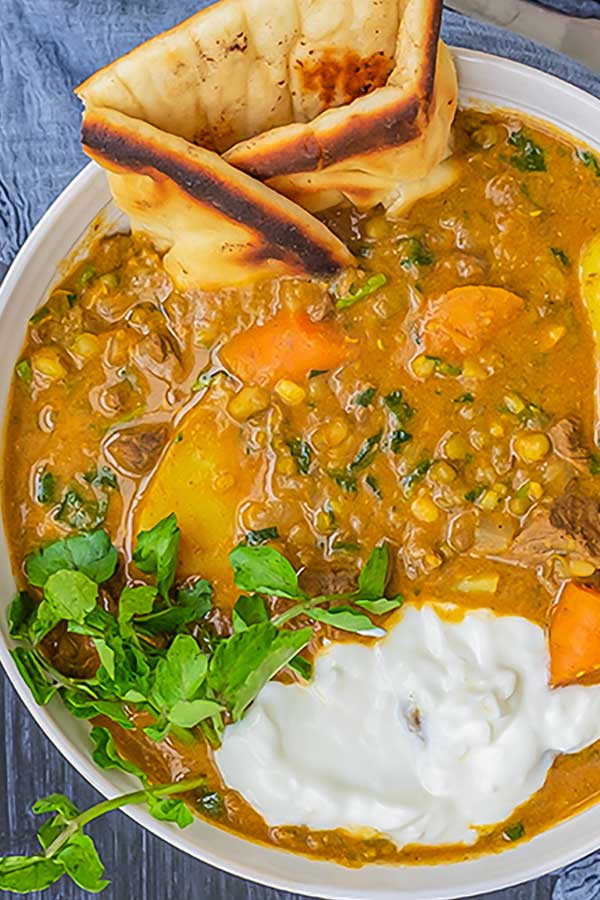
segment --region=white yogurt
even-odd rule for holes
[[[306,825],[315,830],[339,828],[354,830],[368,828],[388,834],[400,847],[408,843],[472,842],[478,837],[474,827],[500,822],[542,786],[555,755],[574,752],[600,738],[600,687],[571,686],[551,691],[547,684],[548,655],[543,630],[523,617],[498,617],[486,608],[468,612],[459,623],[442,619],[432,604],[419,608],[409,605],[387,637],[372,645],[335,644],[317,659],[313,681],[308,685],[268,683],[243,720],[227,729],[215,759],[226,783],[242,794],[270,825]]]

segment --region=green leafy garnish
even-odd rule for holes
[[[94,278],[96,274],[96,270],[94,266],[90,265],[84,269],[81,275],[79,280],[81,285],[85,285]]]
[[[362,392],[355,396],[354,400],[354,404],[363,407],[367,407],[371,405],[376,394],[378,390],[374,387],[369,387]]]
[[[23,383],[27,385],[31,384],[33,377],[33,371],[29,359],[22,359],[15,365],[15,372],[17,376]]]
[[[330,469],[327,473],[332,480],[343,490],[349,493],[357,493],[357,479],[355,475],[346,469]]]
[[[112,545],[108,534],[103,529],[58,541],[45,548],[35,551],[26,558],[25,569],[29,581],[33,586],[43,587],[50,575],[63,569],[70,569],[82,572],[98,584],[109,579],[115,571],[117,560],[117,551]]]
[[[401,451],[404,444],[412,440],[412,434],[401,428],[393,430],[390,436],[389,443],[390,448],[394,454],[398,454]]]
[[[557,247],[551,247],[550,249],[553,256],[560,261],[565,268],[571,268],[571,262],[570,258],[566,252],[562,249]]]
[[[96,893],[101,891],[110,883],[103,878],[104,868],[92,839],[82,831],[87,824],[104,814],[128,805],[146,802],[150,811],[155,817],[176,822],[183,828],[193,821],[193,816],[183,801],[175,796],[201,787],[206,783],[203,778],[191,778],[171,784],[147,786],[140,790],[103,801],[81,813],[65,795],[53,794],[36,802],[33,807],[34,814],[51,813],[51,817],[37,830],[42,852],[29,856],[0,857],[0,889],[21,894],[43,890],[67,875],[84,891]],[[97,755],[104,761],[108,758],[103,752]]]
[[[433,460],[429,459],[423,459],[416,465],[414,469],[403,478],[402,482],[405,494],[408,495],[417,483],[423,479],[433,464]]]
[[[164,599],[168,600],[169,592],[174,582],[180,533],[175,515],[172,514],[156,524],[153,528],[138,535],[137,545],[133,555],[133,561],[142,572],[149,574],[157,574],[157,586]]]
[[[480,485],[468,491],[464,495],[464,499],[470,502],[475,503],[487,489],[487,485]]]
[[[83,474],[84,480],[95,487],[118,489],[118,482],[116,474],[107,466],[103,466],[97,469],[93,469]]]
[[[474,395],[470,392],[465,392],[454,399],[453,402],[461,404],[470,403],[474,402]]]
[[[312,451],[308,442],[297,439],[293,439],[288,442],[291,454],[296,463],[297,469],[300,474],[307,475],[310,469],[312,458]]]
[[[577,158],[593,171],[596,176],[600,178],[600,163],[595,155],[589,151],[581,149],[577,151]]]
[[[387,276],[380,272],[369,277],[365,283],[359,287],[351,290],[348,294],[337,299],[335,305],[338,310],[342,310],[351,307],[357,302],[369,296],[382,287],[387,283]]]
[[[266,527],[266,528],[250,530],[246,533],[245,537],[246,543],[250,546],[257,546],[270,541],[279,539],[279,534],[277,526]]]
[[[312,379],[323,374],[327,374],[329,371],[329,369],[313,369],[309,371],[308,375],[308,379]]]
[[[352,461],[349,466],[350,472],[360,471],[368,467],[373,461],[378,450],[384,432],[381,430],[376,433],[365,440]]]
[[[410,406],[404,398],[402,390],[397,389],[384,396],[383,401],[384,405],[388,408],[399,421],[404,424],[414,416],[416,410]]]
[[[240,545],[230,552],[229,558],[234,574],[235,583],[238,588],[245,591],[294,599],[302,598],[306,596],[299,586],[297,574],[287,559],[275,550],[269,547],[250,547]]]
[[[48,504],[54,502],[57,482],[56,477],[49,471],[40,472],[36,477],[35,488],[35,497],[37,502],[41,504]]]
[[[427,355],[426,358],[434,363],[435,372],[444,376],[449,376],[456,377],[462,375],[462,369],[459,367],[443,360],[439,357]]]
[[[46,318],[50,313],[50,309],[47,305],[43,305],[30,317],[29,322],[32,324],[37,324]]]
[[[413,236],[406,239],[404,245],[405,254],[400,261],[400,265],[406,270],[413,267],[430,266],[435,262],[435,257],[433,253],[419,238]]]
[[[256,594],[248,595],[244,595],[240,596],[233,609],[232,617],[233,631],[237,632],[245,630],[252,625],[270,621],[269,614],[264,599]]]
[[[377,480],[371,473],[365,477],[365,482],[378,499],[382,499],[382,494]]]
[[[526,132],[522,128],[509,136],[508,140],[508,144],[517,149],[509,159],[510,163],[515,167],[521,171],[538,172],[543,172],[547,171],[544,150],[531,139],[527,137]]]
[[[506,827],[503,831],[503,835],[507,840],[512,841],[516,841],[522,838],[525,834],[525,828],[521,822],[517,822]]]

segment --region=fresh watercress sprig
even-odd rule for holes
[[[183,828],[193,821],[192,814],[182,800],[174,795],[192,791],[205,785],[205,778],[193,778],[170,784],[151,786],[101,802],[82,812],[63,794],[53,794],[37,801],[32,808],[35,814],[55,813],[39,827],[37,836],[42,849],[39,854],[0,857],[0,889],[21,894],[42,890],[54,884],[66,875],[84,890],[94,893],[102,891],[110,882],[103,877],[104,868],[92,839],[83,830],[86,825],[101,815],[126,806],[146,802],[152,815],[163,820],[174,821]]]

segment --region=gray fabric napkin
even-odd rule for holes
[[[2,26],[0,30],[0,277],[40,216],[86,162],[79,146],[80,107],[71,90],[89,74],[139,43],[209,4],[204,0],[0,0]],[[485,50],[546,70],[600,97],[600,77],[565,56],[510,33],[446,11],[443,37],[451,44]],[[23,846],[7,846],[14,837],[14,793],[18,779],[29,790],[28,774],[12,768],[12,759],[22,758],[22,735],[30,734],[33,755],[29,762],[35,788],[36,774],[60,778],[58,773],[65,772],[60,754],[43,739],[31,734],[30,718],[2,674],[3,690],[0,720],[11,724],[5,731],[1,783],[7,783],[10,770],[12,798],[7,813],[0,807],[0,834],[4,852],[23,852]],[[143,879],[144,868],[152,864],[142,856],[131,865],[126,854],[121,854],[122,866],[111,870],[115,893],[110,888],[105,899],[126,897],[128,884],[146,885],[138,895],[141,900],[181,898],[191,878],[201,896],[216,900],[215,877],[208,868],[165,847],[163,865],[154,871],[154,881]],[[554,900],[596,900],[600,895],[600,855],[595,855],[566,869],[556,881]],[[139,843],[137,826],[123,816],[99,822],[94,831],[101,843],[116,850]],[[247,894],[242,883],[226,877],[218,897],[284,898],[278,892],[253,888]],[[597,14],[598,0],[540,0],[547,5],[584,16]],[[72,771],[53,786],[62,789],[63,783],[75,802],[88,803],[90,791]],[[82,900],[79,889],[61,885],[60,898]],[[507,897],[539,896],[533,886],[529,893],[507,891]],[[18,803],[26,802],[19,792]]]

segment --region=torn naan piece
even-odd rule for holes
[[[96,107],[112,108],[224,155],[227,161],[315,212],[347,199],[363,210],[381,203],[398,214],[422,195],[443,190],[457,177],[452,165],[429,176],[450,153],[450,132],[457,101],[457,81],[451,54],[439,40],[442,0],[291,0],[222,0],[131,52],[88,79],[77,91],[89,111]]]
[[[88,155],[106,169],[115,202],[130,218],[132,230],[147,233],[160,251],[166,251],[164,267],[179,289],[212,289],[285,274],[329,279],[354,260],[347,248],[321,223],[299,206],[222,160],[219,155],[115,110],[98,108],[85,113],[82,132],[83,147]]]

